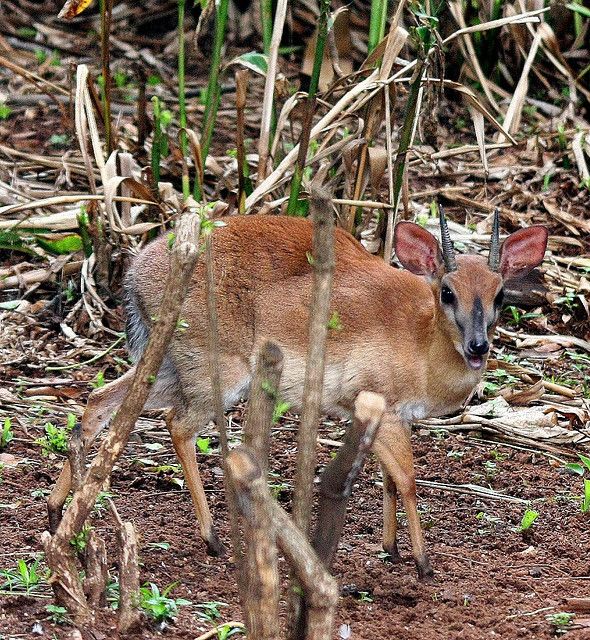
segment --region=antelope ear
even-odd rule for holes
[[[394,237],[394,249],[398,259],[404,267],[413,273],[433,278],[440,272],[443,262],[442,251],[436,238],[422,227],[412,222],[402,221],[396,225]]]
[[[527,228],[521,229],[511,234],[504,242],[501,248],[500,259],[500,271],[504,280],[508,281],[517,277],[521,277],[539,265],[543,260],[547,245],[548,237],[548,231],[544,226],[536,225]]]

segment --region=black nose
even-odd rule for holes
[[[468,344],[468,349],[471,355],[482,355],[486,354],[489,350],[489,344],[487,340],[471,340]]]

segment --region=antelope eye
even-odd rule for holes
[[[502,305],[504,298],[504,290],[500,289],[494,300],[494,303],[495,307],[499,307]]]
[[[441,290],[441,302],[445,304],[452,304],[455,300],[455,296],[451,289],[447,286],[443,286]]]

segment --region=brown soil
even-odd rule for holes
[[[401,533],[402,565],[393,565],[380,557],[381,507],[381,476],[374,459],[369,461],[354,494],[334,571],[342,589],[334,635],[347,637],[342,625],[349,625],[353,639],[505,638],[552,638],[557,630],[545,616],[568,610],[567,597],[590,596],[590,576],[588,516],[580,511],[581,480],[546,455],[482,441],[472,436],[449,435],[421,430],[414,435],[417,478],[453,485],[475,484],[489,487],[508,496],[529,500],[540,515],[529,536],[516,531],[527,505],[481,498],[472,494],[419,488],[419,504],[436,573],[433,584],[421,584],[417,579],[404,526]],[[189,599],[193,605],[181,607],[178,619],[161,632],[147,619],[135,638],[195,638],[212,624],[199,618],[197,603],[224,601],[220,621],[241,620],[234,567],[230,560],[209,558],[199,537],[188,493],[171,482],[178,473],[142,469],[141,459],[155,460],[159,466],[177,463],[160,419],[143,419],[113,476],[111,489],[123,519],[133,520],[141,536],[141,578],[161,587],[178,582],[172,596]],[[40,534],[46,527],[45,500],[37,492],[50,489],[62,462],[56,458],[43,458],[34,440],[42,434],[42,427],[48,419],[64,424],[63,411],[78,411],[84,400],[48,402],[29,397],[20,408],[5,408],[13,418],[16,436],[6,452],[28,461],[15,467],[5,466],[0,485],[3,548],[0,569],[14,568],[17,559],[41,553]],[[33,628],[40,622],[45,637],[66,638],[71,627],[49,623],[45,606],[53,600],[46,585],[33,595],[0,595],[0,632],[10,637],[34,637]],[[295,418],[286,418],[274,433],[272,466],[278,499],[287,504],[295,459]],[[210,432],[213,453],[200,457],[204,482],[221,536],[229,544],[216,435]],[[114,558],[112,523],[103,511],[93,517],[93,525],[105,536]],[[95,636],[101,639],[113,634],[115,618],[109,613],[99,621]],[[586,622],[579,615],[567,638],[590,638]],[[345,424],[325,420],[321,435],[325,438],[339,437]],[[232,436],[237,437],[242,410],[232,413]],[[320,465],[330,460],[330,446],[321,446]],[[13,379],[8,390],[21,393],[24,388]],[[155,452],[144,446],[155,442],[165,445]],[[171,544],[167,551],[152,546],[159,541]],[[71,382],[70,395],[81,388]],[[39,415],[40,403],[48,408]],[[95,374],[87,367],[82,375]]]
[[[466,490],[454,491],[418,487],[419,505],[436,576],[432,585],[418,582],[404,526],[399,539],[404,562],[394,566],[381,557],[381,476],[376,462],[370,458],[350,501],[349,515],[334,570],[342,590],[334,631],[334,638],[405,640],[553,638],[561,632],[547,617],[570,609],[567,598],[590,597],[589,516],[579,510],[583,481],[547,454],[480,440],[478,434],[458,435],[420,429],[413,435],[418,479],[452,485],[476,484],[531,503],[482,498]],[[65,314],[52,308],[66,284],[49,284],[27,299],[53,305],[42,314],[6,320],[15,326],[4,331],[0,322],[0,419],[11,418],[16,437],[1,454],[15,457],[20,465],[0,467],[0,572],[41,554],[40,536],[47,525],[45,497],[58,475],[62,460],[43,456],[37,443],[47,420],[64,427],[67,413],[81,414],[90,385],[99,370],[110,380],[123,372],[118,358],[127,358],[124,349],[115,350],[94,365],[49,372],[46,366],[83,362],[106,348],[115,339],[106,334],[102,345],[85,338],[86,322],[76,319],[81,343],[66,339],[58,330]],[[146,458],[162,466],[178,464],[161,418],[142,419],[113,475],[111,490],[122,518],[133,521],[141,537],[141,579],[163,588],[177,582],[171,597],[188,599],[193,604],[181,607],[177,620],[162,630],[146,618],[133,638],[196,638],[214,624],[199,617],[199,604],[221,600],[219,622],[242,619],[232,560],[209,558],[199,537],[189,494],[178,485],[182,475],[174,469],[155,471]],[[497,202],[515,213],[502,221],[507,231],[529,222],[545,222],[555,237],[578,234],[572,221],[587,219],[590,199],[554,131],[540,134],[542,144],[532,152],[525,137],[516,148],[493,155],[494,166],[511,169],[484,182],[479,158],[446,162],[415,167],[410,182],[411,193],[466,184],[465,191],[474,201]],[[15,103],[15,117],[0,125],[0,139],[10,148],[58,156],[63,151],[52,142],[52,133],[72,135],[72,119],[47,99],[33,105]],[[50,586],[46,582],[30,594],[0,594],[0,638],[69,638],[72,626],[50,622],[45,606],[53,602]],[[273,434],[272,476],[280,502],[288,507],[296,450],[295,441],[296,419],[287,417]],[[230,544],[216,435],[211,433],[212,454],[199,456],[202,475],[220,535]],[[589,338],[589,316],[579,304],[570,318],[544,304],[544,317],[517,326],[533,333],[555,332]],[[450,142],[474,142],[464,107],[445,103],[441,109],[440,148]],[[235,147],[234,93],[224,95],[213,145],[214,156]],[[257,139],[262,80],[251,79],[245,135]],[[549,350],[543,374],[581,383],[584,376],[573,371],[569,358],[550,360]],[[93,515],[92,523],[108,542],[110,559],[115,558],[113,524],[104,510]],[[484,214],[450,201],[451,218],[467,224],[480,223]],[[567,639],[590,638],[590,618],[579,613],[568,628]],[[206,83],[208,62],[200,61],[187,73],[194,96]],[[105,613],[91,633],[98,640],[115,636],[115,614]],[[98,58],[96,42],[61,39],[79,56]],[[559,243],[559,253],[588,255],[587,233],[581,230],[576,244]],[[527,507],[540,513],[529,535],[516,530]],[[15,94],[28,86],[19,77],[4,74],[1,85]],[[344,423],[324,420],[321,436],[339,439]],[[51,186],[61,173],[41,167],[31,173]],[[150,164],[145,150],[134,150],[124,131],[129,118],[122,120],[121,135],[143,165]],[[68,64],[48,76],[69,89]],[[210,176],[208,185],[217,197],[229,197],[221,181]],[[550,202],[570,216],[563,220],[546,214],[543,203]],[[180,164],[171,162],[165,178],[179,182]],[[552,180],[544,184],[542,167],[549,160],[553,161]],[[232,413],[233,435],[238,438],[242,409]],[[37,72],[39,66],[30,52],[19,62]],[[333,449],[322,445],[319,465],[327,464]],[[537,136],[535,119],[523,118],[528,134]],[[106,326],[121,329],[120,316],[103,318]],[[1,252],[2,267],[23,257]],[[190,118],[194,126],[202,114],[192,100]],[[16,176],[9,162],[2,178],[8,185]],[[131,74],[122,51],[115,49],[114,58]],[[171,78],[167,106],[175,104],[176,89]],[[172,49],[162,58],[172,70],[176,64]],[[2,295],[2,302],[21,295],[16,289]],[[141,3],[127,3],[137,13],[147,13]],[[74,186],[84,192],[89,188],[77,176]],[[173,37],[152,46],[157,54]],[[118,36],[126,42],[127,30],[118,27]],[[114,92],[114,99],[123,104],[126,95]],[[131,33],[132,45],[144,44]],[[69,148],[76,149],[76,141],[69,137]],[[160,450],[144,446],[161,442]],[[166,541],[168,550],[153,546]]]

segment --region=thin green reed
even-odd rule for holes
[[[297,162],[291,182],[290,192],[287,210],[287,215],[297,215],[299,208],[298,200],[301,188],[301,184],[308,151],[313,118],[316,102],[320,76],[328,30],[328,20],[330,9],[330,0],[321,0],[317,39],[314,60],[307,101],[307,111],[300,138]]]
[[[220,100],[221,89],[219,79],[221,67],[221,53],[224,41],[227,23],[229,0],[220,0],[216,8],[214,41],[209,78],[205,100],[205,109],[201,141],[201,153],[203,168],[209,151]],[[194,195],[196,200],[200,200],[202,196],[202,187],[196,178],[194,186]]]
[[[188,155],[188,141],[186,132],[187,124],[185,82],[185,41],[184,32],[185,0],[178,0],[178,39],[179,43],[178,60],[178,81],[179,117],[181,130],[180,133],[180,143],[182,155],[185,163]],[[190,189],[189,178],[187,172],[183,170],[182,183],[183,198],[187,199],[190,194]]]

